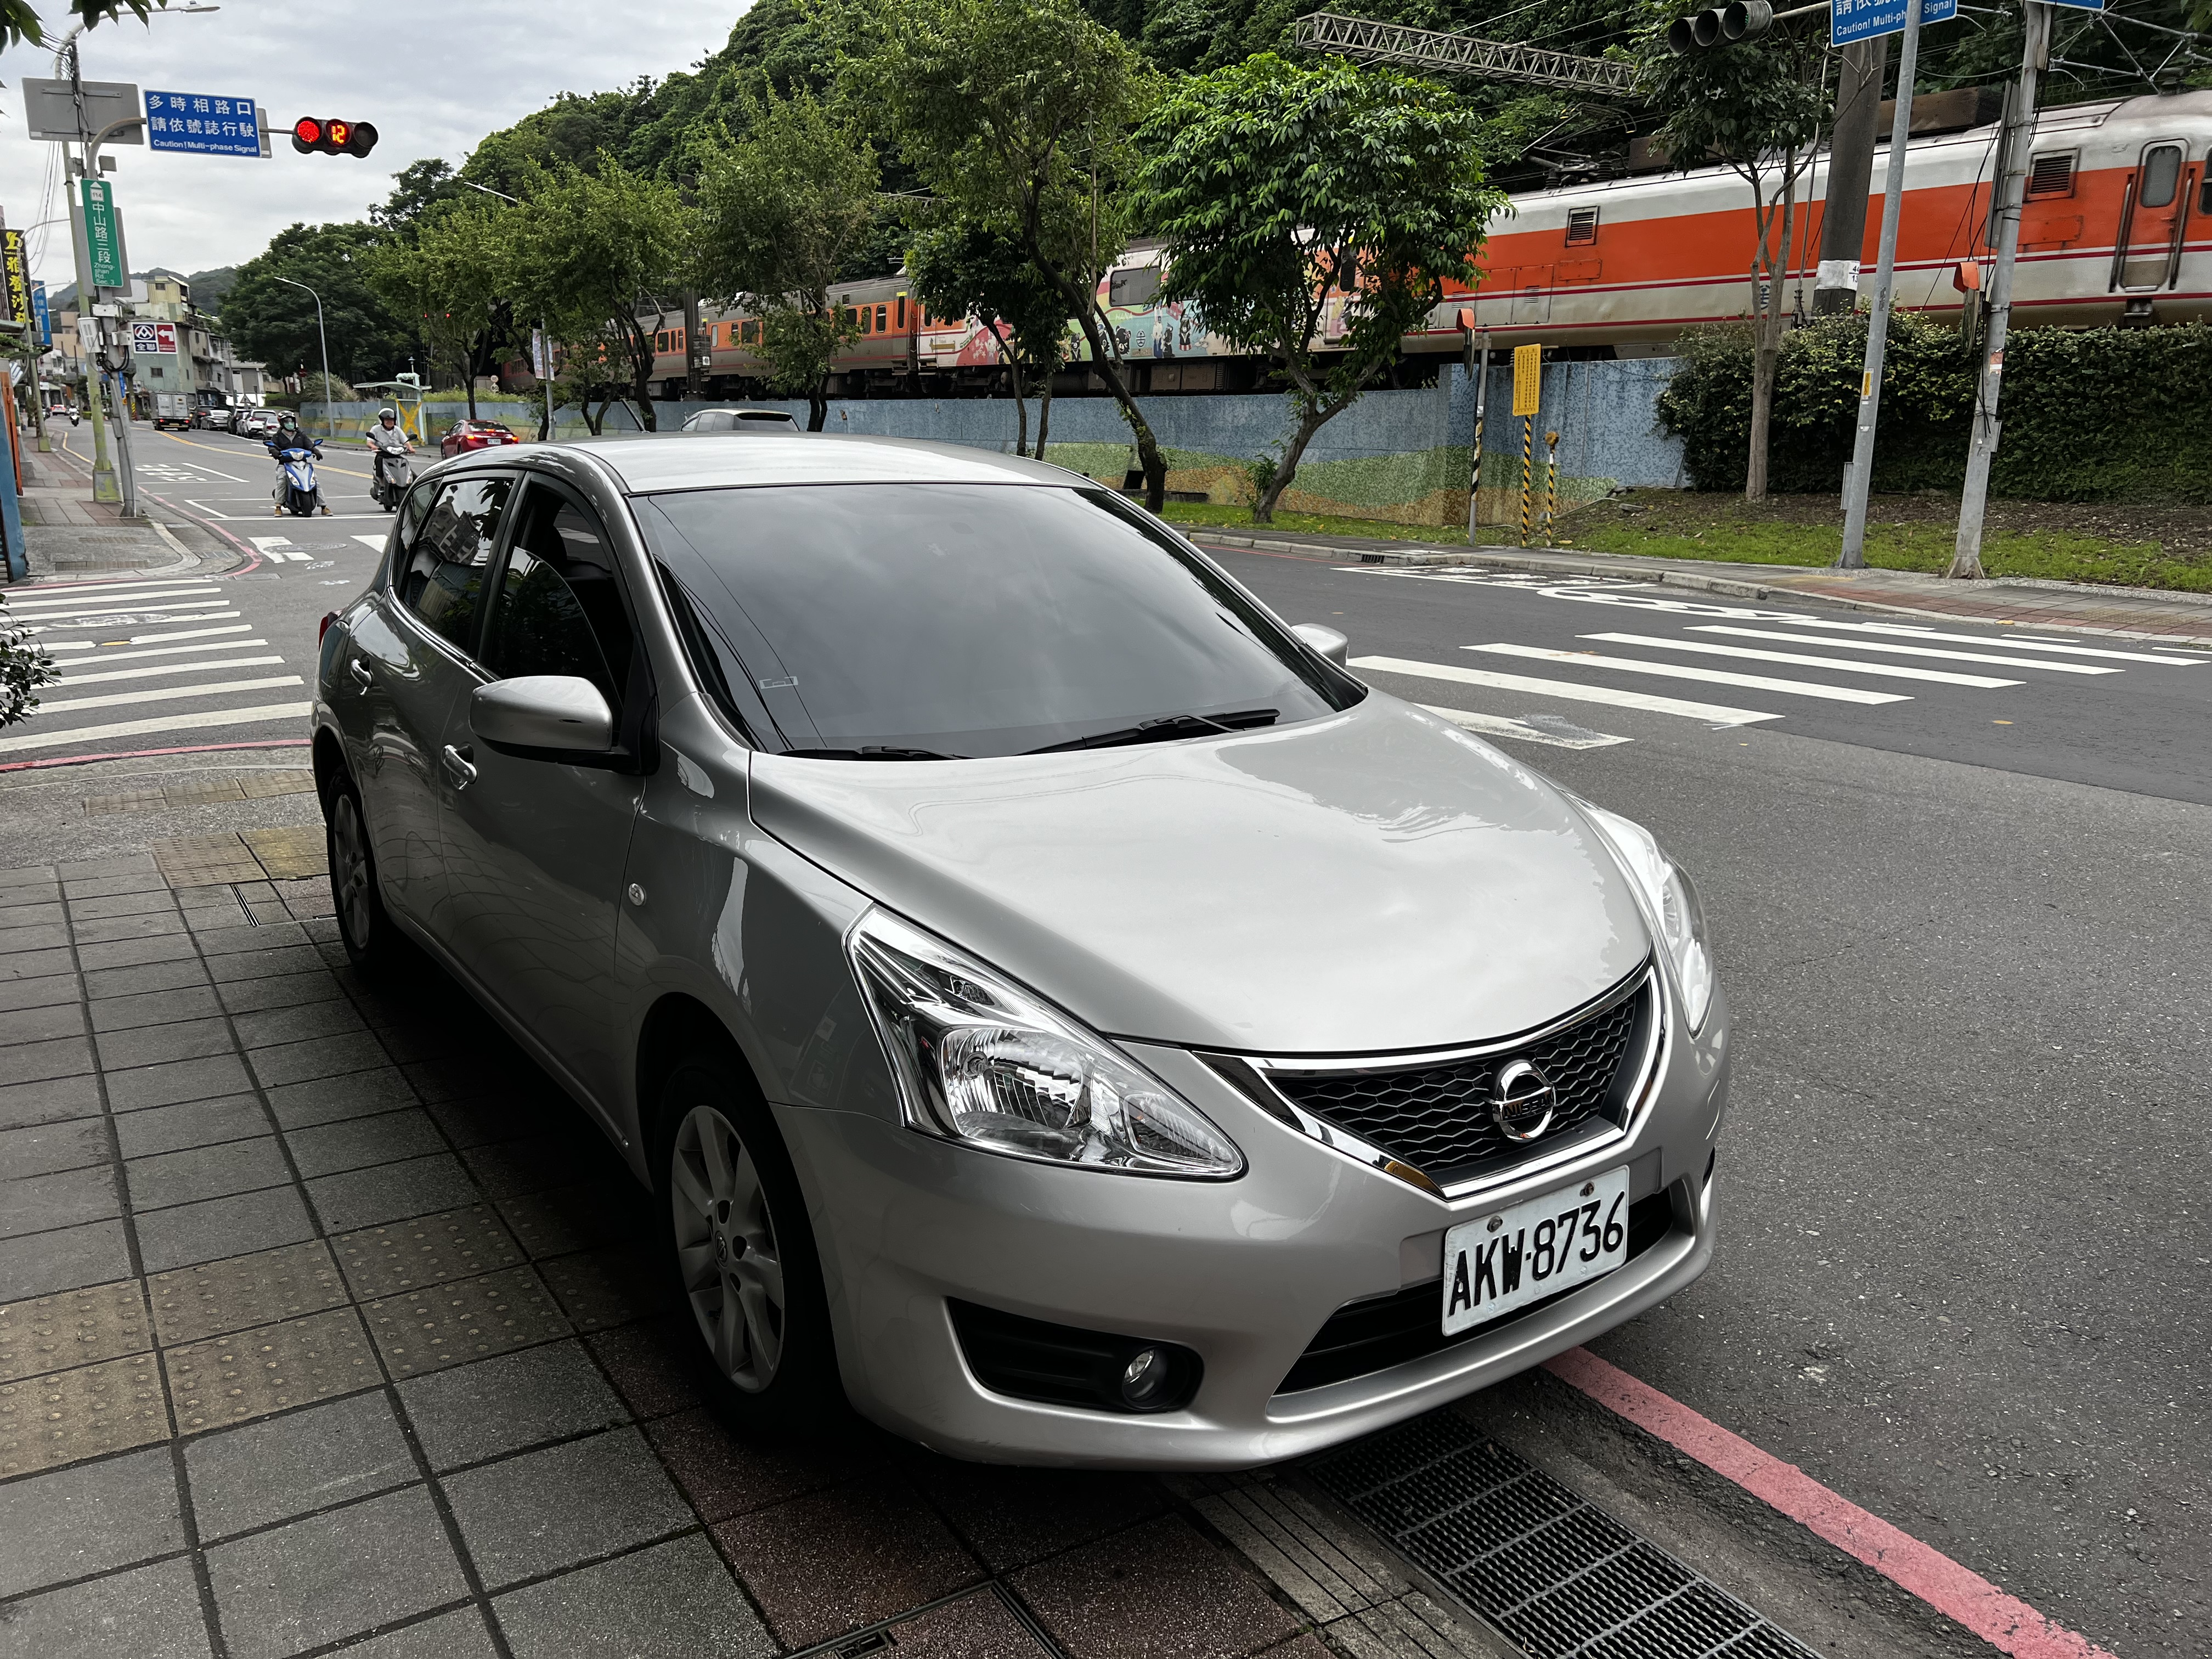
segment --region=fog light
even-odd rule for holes
[[[1139,1352],[1128,1363],[1119,1382],[1121,1397],[1129,1406],[1140,1409],[1155,1403],[1170,1382],[1174,1368],[1170,1356],[1159,1347],[1147,1347]]]

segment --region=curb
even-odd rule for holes
[[[1903,604],[1842,596],[1636,561],[1622,556],[1551,550],[1452,550],[1413,548],[1402,552],[1371,547],[1340,547],[1211,532],[1191,538],[1224,547],[1392,567],[1486,568],[1576,575],[1626,576],[1668,586],[1761,601],[1781,599],[1817,602],[1853,611],[1934,621],[1989,624],[1990,619]],[[2191,646],[2212,646],[2212,617],[2203,634],[2178,635],[2059,621],[2035,624],[2059,632]],[[2032,578],[2008,583],[2001,579],[1990,586],[2014,586],[2081,592],[2080,585],[2049,583]],[[2195,605],[2195,599],[2176,600],[2160,594],[2161,602]],[[1778,567],[1809,574],[1816,574],[1805,567]]]

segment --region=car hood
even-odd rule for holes
[[[836,762],[757,755],[751,763],[750,811],[762,829],[908,918],[981,956],[1106,1033],[1151,1041],[1272,1054],[1336,1054],[1441,1048],[1537,1026],[1615,984],[1649,956],[1648,935],[1625,876],[1595,833],[1551,784],[1486,743],[1413,707],[1374,692],[1349,711],[1291,727],[1152,744],[1006,759],[918,763]]]

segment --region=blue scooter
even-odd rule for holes
[[[280,515],[288,510],[297,516],[310,516],[319,511],[329,512],[320,502],[314,464],[319,457],[319,445],[310,441],[279,447],[274,452],[281,470],[275,512]]]

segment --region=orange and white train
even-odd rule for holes
[[[1494,349],[1533,343],[1640,355],[1661,349],[1686,327],[1749,314],[1753,222],[1747,185],[1732,170],[1717,167],[1572,185],[1517,195],[1488,237],[1478,290],[1450,293],[1406,347],[1412,356],[1460,351],[1459,310],[1470,306]],[[2015,275],[2014,325],[2135,325],[2212,320],[2212,90],[2046,108],[2035,127]],[[1998,128],[1990,124],[1913,139],[1908,153],[1894,298],[1899,307],[1957,318],[1990,254],[1990,205]],[[998,389],[1005,374],[996,338],[975,320],[928,317],[913,302],[902,276],[847,284],[838,291],[860,331],[835,364],[832,396],[951,395]],[[1208,332],[1194,308],[1161,300],[1161,252],[1139,247],[1099,288],[1140,393],[1248,390],[1265,367]],[[740,312],[706,312],[708,396],[756,396],[761,389],[757,324]],[[1802,189],[1784,284],[1785,307],[1814,285],[1827,174],[1825,156]],[[684,331],[663,329],[656,374],[679,396],[684,371]],[[1870,289],[1880,217],[1879,194],[1868,210],[1861,289]],[[1887,143],[1877,148],[1874,173],[1877,193],[1887,168]],[[1072,337],[1071,374],[1080,375],[1081,339]]]

